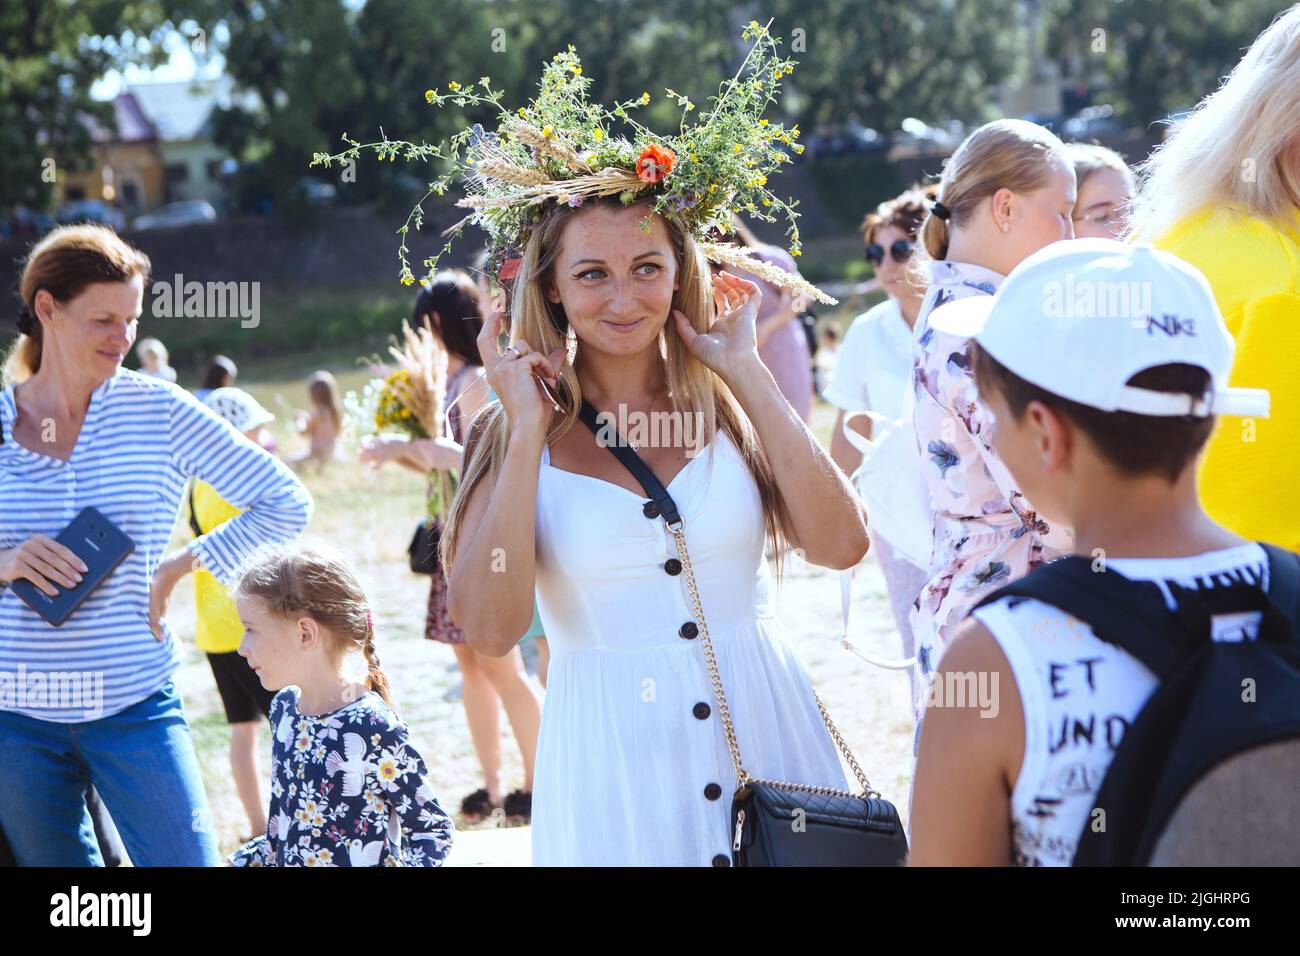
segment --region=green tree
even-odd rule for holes
[[[0,4],[0,211],[19,205],[46,210],[53,199],[55,170],[84,168],[91,155],[92,140],[83,118],[92,117],[111,129],[113,116],[111,104],[94,102],[89,95],[92,84],[111,69],[120,69],[130,62],[153,64],[162,58],[160,39],[169,28],[153,0],[80,0],[76,3],[50,3],[43,0],[6,0]]]
[[[790,83],[803,103],[798,115],[806,127],[856,118],[863,125],[883,131],[897,128],[902,119],[913,115],[929,122],[953,119],[976,121],[991,118],[995,114],[994,86],[1018,79],[1026,64],[1026,43],[1017,0],[829,0],[772,0],[762,6],[774,16],[773,31],[790,39],[800,35],[804,51],[791,48],[799,64]]]
[[[1123,118],[1143,126],[1159,119],[1172,110],[1190,107],[1218,87],[1220,78],[1229,73],[1253,41],[1279,11],[1277,0],[1162,0],[1158,3],[1129,0],[1042,0],[1047,22],[1045,51],[1061,64],[1064,78],[1098,87],[1101,101],[1109,102]]]

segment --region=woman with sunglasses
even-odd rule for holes
[[[912,336],[925,293],[925,278],[916,270],[909,268],[919,227],[935,194],[935,187],[910,189],[867,214],[861,228],[866,243],[865,254],[888,298],[851,322],[840,350],[834,377],[822,396],[839,409],[831,440],[830,455],[846,474],[853,474],[862,462],[862,453],[850,443],[843,432],[846,414],[864,410],[896,421],[902,418],[912,365]],[[873,534],[873,543],[883,572],[893,614],[902,639],[904,656],[911,656],[915,649],[908,614],[926,579],[926,572],[895,552],[883,537]],[[872,420],[858,415],[848,426],[868,438],[872,438]]]

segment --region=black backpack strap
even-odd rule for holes
[[[196,537],[202,536],[204,532],[201,527],[198,520],[195,508],[194,491],[195,493],[195,482],[191,481],[188,495],[189,515],[189,524],[191,529]]]
[[[1300,630],[1300,555],[1260,541],[1269,561],[1269,581],[1268,594],[1270,599],[1291,622],[1293,631]],[[1300,641],[1300,633],[1296,633],[1295,638]]]
[[[978,607],[1006,598],[1031,598],[1053,606],[1088,624],[1099,638],[1124,650],[1139,660],[1161,680],[1175,670],[1185,657],[1187,642],[1186,634],[1176,615],[1170,611],[1159,588],[1152,583],[1133,581],[1110,569],[1094,571],[1090,560],[1080,556],[1068,556],[1039,567],[1026,576],[992,593],[978,603]]]
[[[664,485],[611,424],[606,425],[599,422],[599,412],[584,398],[579,409],[579,417],[599,439],[602,429],[609,429],[617,436],[617,440],[607,446],[615,456],[639,482],[649,497],[658,506],[658,511],[670,526],[681,520],[677,507]]]

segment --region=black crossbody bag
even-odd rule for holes
[[[684,522],[666,488],[619,434],[616,443],[607,447],[643,487],[650,499],[643,511],[649,517],[661,516],[675,541],[704,652],[715,699],[738,782],[731,806],[733,863],[737,866],[900,866],[906,863],[908,845],[896,808],[873,789],[814,691],[814,696],[823,721],[861,787],[860,793],[826,787],[754,778],[744,768],[714,652],[710,640],[684,536]],[[578,416],[599,437],[602,428],[596,409],[584,400]]]

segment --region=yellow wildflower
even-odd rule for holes
[[[650,96],[648,92],[644,92],[641,96],[639,101],[641,105],[648,105],[650,101]]]
[[[604,134],[602,129],[596,128],[593,132],[593,139],[597,142],[602,142]]]
[[[549,124],[542,129],[542,135],[546,138],[551,138],[553,131],[553,129]]]
[[[435,98],[436,94],[434,89],[430,89],[425,92],[425,98],[428,103],[432,104]]]
[[[449,89],[454,92],[461,90],[461,86],[457,81],[452,81],[448,83]]]
[[[742,150],[742,145],[738,143],[733,145],[733,152],[739,154]]]
[[[759,120],[759,126],[765,126],[769,125],[769,120],[765,118]]]

